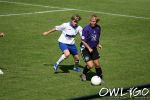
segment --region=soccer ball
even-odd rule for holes
[[[100,85],[101,81],[102,81],[100,77],[98,76],[93,76],[91,79],[91,84],[94,85]]]

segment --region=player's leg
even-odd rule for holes
[[[79,55],[75,55],[73,56],[74,58],[74,66],[73,70],[79,72],[80,72],[79,63]]]
[[[70,53],[66,44],[60,43],[59,42],[59,46],[61,50],[63,53],[54,65],[54,70],[56,71],[57,70],[60,63],[65,59],[69,57]]]
[[[81,53],[84,60],[86,64],[80,77],[81,77],[81,78],[84,82],[86,80],[86,76],[88,72],[93,66],[94,64],[92,59],[91,58],[90,52],[86,49],[81,49]]]
[[[69,50],[65,49],[67,50],[64,50],[63,54],[62,54],[56,63],[57,64],[59,65],[64,59],[68,58],[70,54]]]
[[[77,72],[80,72],[79,63],[79,57],[77,48],[75,44],[73,45],[69,45],[68,47],[70,52],[73,56],[74,60],[74,66],[73,70]]]
[[[102,70],[100,64],[99,59],[95,60],[94,59],[94,63],[97,76],[101,77],[102,79],[103,77]]]
[[[102,71],[100,64],[99,57],[100,59],[100,56],[97,50],[98,49],[94,49],[93,51],[93,55],[92,56],[95,68],[97,76],[101,76],[99,77],[103,78]]]
[[[86,62],[86,64],[80,77],[81,77],[82,81],[86,81],[86,77],[88,72],[91,68],[93,68],[94,65],[93,60],[89,60],[91,61]]]
[[[86,75],[90,69],[92,69],[94,65],[93,60],[89,60],[91,61],[86,62],[86,66],[84,67],[83,74],[85,74]]]

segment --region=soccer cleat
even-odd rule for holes
[[[73,70],[77,72],[80,72],[81,71],[80,68],[76,67],[74,67]]]
[[[58,64],[55,63],[53,67],[56,72],[58,68]]]
[[[82,81],[86,81],[86,75],[85,74],[81,74],[80,77]]]
[[[103,79],[103,75],[101,73],[100,78]]]
[[[100,75],[101,80],[101,84],[104,84],[105,83],[103,79],[103,75]]]
[[[102,78],[101,80],[101,84],[104,84],[105,82]]]

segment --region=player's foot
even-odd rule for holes
[[[80,76],[80,77],[82,81],[86,81],[86,75],[82,73]]]
[[[73,70],[77,72],[80,72],[81,71],[80,68],[76,67],[74,67]]]
[[[102,78],[101,80],[101,84],[104,84],[105,82]]]
[[[56,72],[58,68],[58,64],[56,62],[53,67]]]
[[[104,84],[105,83],[103,79],[103,75],[100,75],[101,80],[101,84]]]
[[[101,73],[100,78],[103,79],[103,75]]]

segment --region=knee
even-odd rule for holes
[[[92,69],[94,65],[93,63],[92,63],[86,65],[89,67],[87,68]]]
[[[79,61],[79,56],[77,55],[75,55],[74,58],[75,61]]]
[[[64,54],[67,59],[70,55],[70,52],[65,52]]]
[[[100,65],[95,65],[95,68],[100,68]]]
[[[98,61],[94,61],[94,64],[95,68],[100,68],[100,62]]]
[[[95,68],[100,68],[100,64],[95,63],[94,66],[95,64]]]

